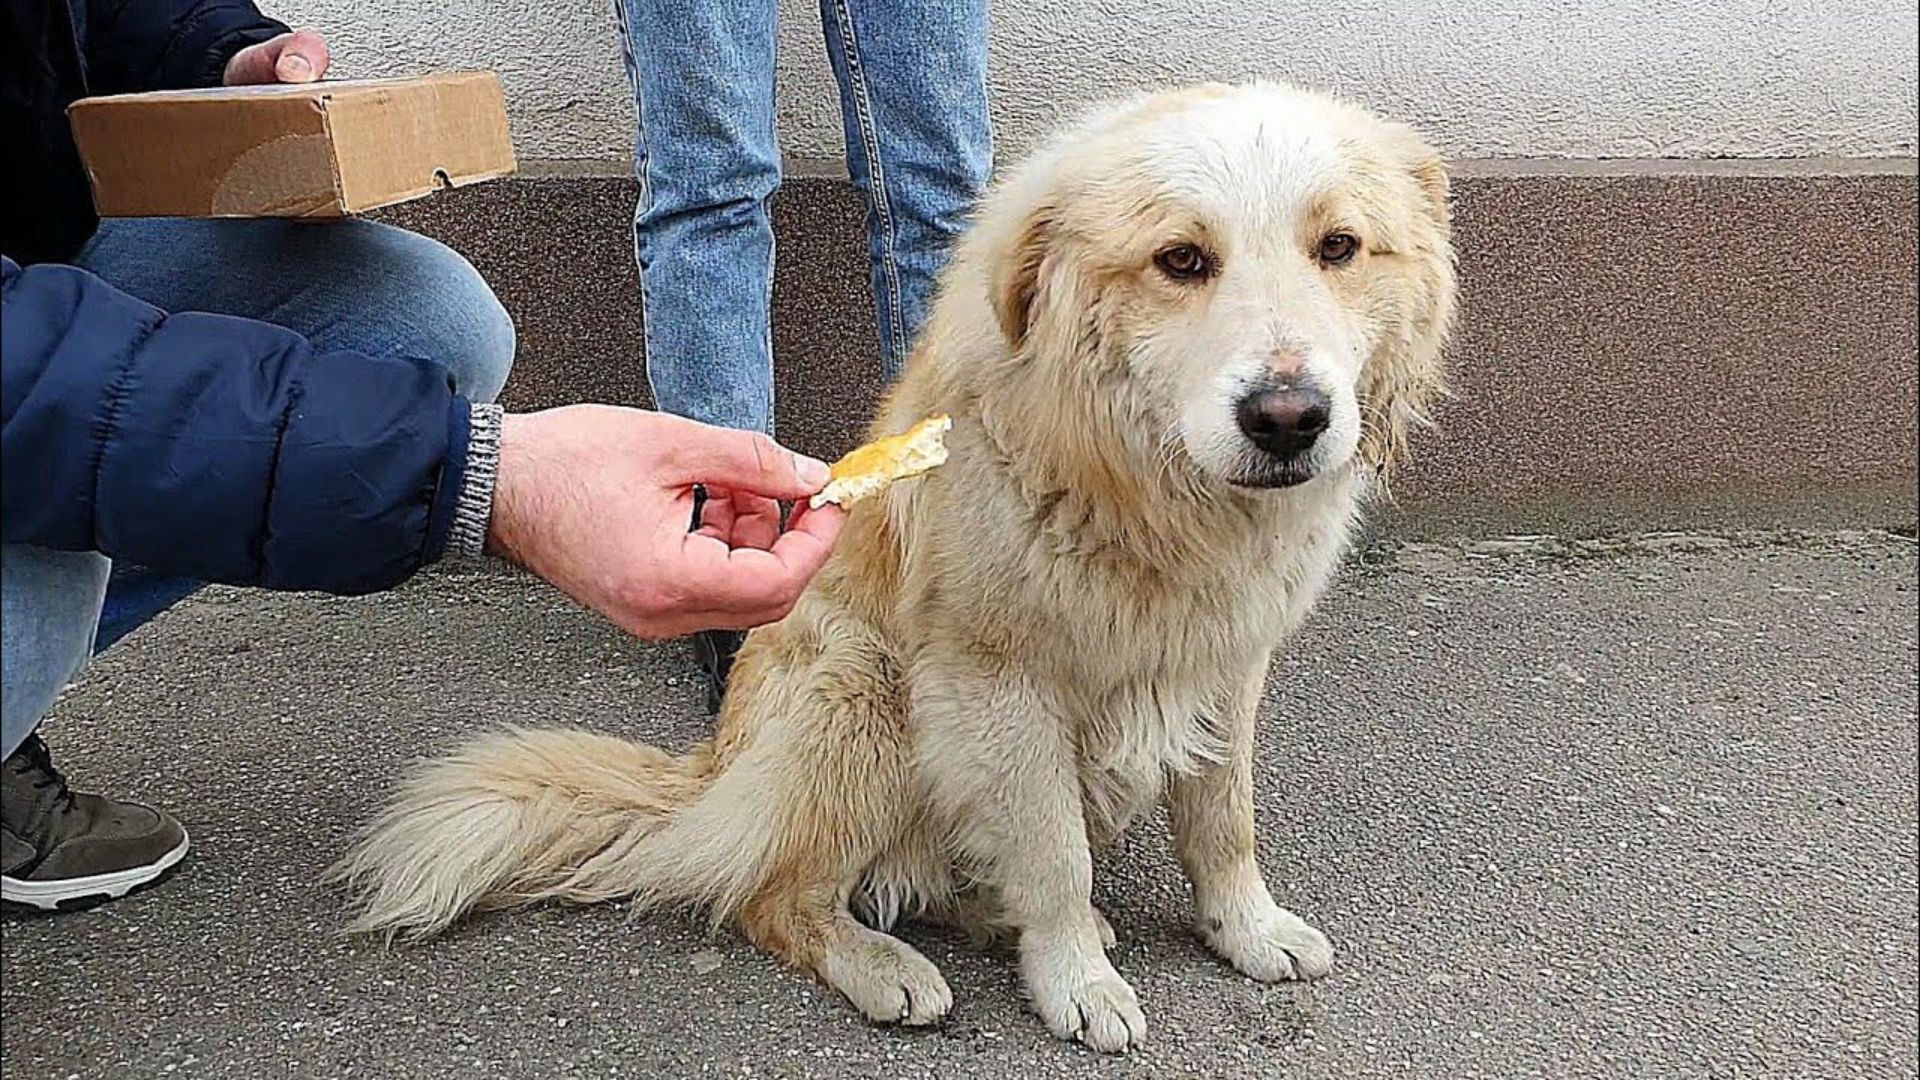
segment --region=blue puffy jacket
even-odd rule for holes
[[[444,371],[400,360],[317,354],[299,334],[264,323],[209,314],[166,314],[73,267],[45,264],[23,269],[6,258],[0,319],[5,432],[0,438],[0,526],[6,543],[98,552],[156,570],[224,583],[356,593],[391,587],[443,552],[463,475],[470,405],[453,393]]]
[[[158,571],[225,583],[355,594],[390,587],[443,553],[463,476],[471,406],[452,392],[446,376],[410,363],[359,356],[318,355],[299,334],[263,323],[206,314],[166,314],[59,260],[71,257],[93,228],[92,209],[64,132],[64,106],[93,88],[118,91],[213,83],[234,51],[284,30],[244,0],[7,0],[1,9],[0,164],[7,175],[0,344],[3,361],[4,435],[0,439],[0,525],[5,543],[95,551]]]

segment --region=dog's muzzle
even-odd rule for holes
[[[1332,404],[1326,393],[1308,381],[1298,381],[1254,387],[1235,404],[1235,419],[1240,433],[1260,454],[1250,456],[1249,466],[1236,482],[1249,487],[1282,487],[1304,482],[1314,475],[1307,458],[1319,438],[1331,426]]]

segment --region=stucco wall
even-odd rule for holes
[[[996,0],[992,36],[997,123],[1002,149],[1016,153],[1064,109],[1129,90],[1211,78],[1285,77],[1350,93],[1419,123],[1456,157],[1635,158],[1913,156],[1916,143],[1916,11],[1910,0]],[[514,0],[426,5],[396,0],[262,0],[284,19],[329,30],[341,75],[390,74],[436,67],[485,66],[500,71],[509,89],[520,152],[525,158],[621,161],[629,155],[629,112],[606,0]],[[841,144],[835,98],[814,4],[781,0],[781,128],[786,152],[797,159],[837,159]]]

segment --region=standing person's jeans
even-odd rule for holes
[[[458,393],[476,402],[491,402],[504,384],[516,347],[512,322],[487,285],[463,258],[438,242],[398,229],[359,220],[309,224],[272,220],[107,220],[74,263],[161,310],[214,312],[273,322],[307,336],[317,348],[412,359],[446,368]],[[52,707],[57,694],[95,652],[199,588],[201,583],[111,565],[104,555],[14,545],[0,548],[0,646],[4,699],[0,725],[0,758],[11,754]]]
[[[775,133],[776,0],[614,0],[637,121],[636,160],[641,192],[635,223],[649,379],[658,408],[715,425],[771,431],[773,405],[770,317],[774,246],[767,201],[780,182],[781,164]],[[840,91],[849,172],[867,200],[867,231],[884,377],[897,376],[931,303],[936,277],[990,175],[992,155],[986,88],[988,7],[986,0],[821,0],[827,44]]]

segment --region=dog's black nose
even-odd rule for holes
[[[1324,392],[1310,386],[1258,390],[1241,399],[1236,408],[1237,425],[1250,441],[1263,450],[1277,457],[1290,458],[1305,453],[1328,427],[1331,420],[1331,403]]]

